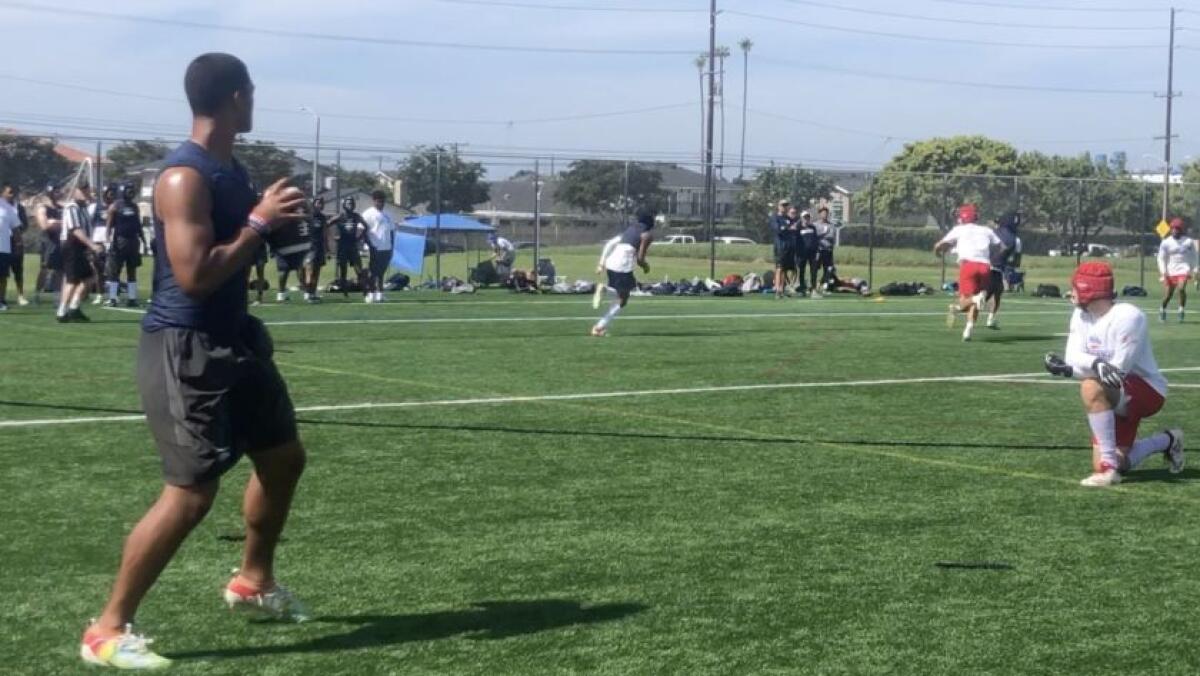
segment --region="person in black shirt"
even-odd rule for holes
[[[796,262],[796,243],[795,222],[789,218],[790,201],[782,198],[777,205],[777,213],[771,217],[769,226],[774,239],[775,269],[773,283],[776,299],[782,299],[788,285],[788,273],[795,270]]]
[[[58,199],[59,189],[51,183],[45,190],[47,201],[38,208],[38,227],[41,231],[41,252],[40,265],[34,294],[35,302],[40,301],[40,295],[42,291],[56,292],[61,288],[62,278],[62,250],[61,235],[63,208]]]
[[[118,303],[121,270],[125,270],[126,280],[126,306],[137,307],[138,303],[137,269],[141,264],[141,248],[146,245],[143,231],[140,211],[136,203],[137,189],[132,183],[125,183],[120,188],[120,198],[110,209],[108,213],[106,235],[109,248],[106,271],[107,281],[108,307],[116,307]]]
[[[307,286],[305,296],[305,300],[310,303],[320,303],[319,286],[320,271],[324,264],[328,254],[329,219],[324,212],[325,203],[324,198],[316,197],[312,200],[310,233],[312,238],[312,245],[306,258],[305,264],[307,275]]]
[[[336,258],[338,278],[338,288],[342,290],[344,296],[348,297],[348,285],[347,276],[348,268],[352,268],[360,282],[364,278],[360,250],[367,226],[363,218],[356,210],[356,202],[352,196],[342,199],[342,212],[328,223],[335,229],[337,243]]]

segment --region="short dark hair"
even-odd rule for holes
[[[242,61],[233,55],[222,53],[205,53],[195,58],[188,67],[185,76],[185,90],[193,115],[210,116],[215,114],[230,101],[236,92],[246,91],[251,82],[247,67]]]
[[[379,189],[372,191],[371,196],[373,200],[386,200],[387,196],[385,192]]]
[[[823,206],[818,209],[818,213],[829,213],[829,208],[824,206]]]

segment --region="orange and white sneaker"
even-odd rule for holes
[[[306,606],[284,587],[276,583],[269,589],[261,590],[248,586],[235,575],[226,586],[223,595],[224,601],[231,611],[244,613],[263,619],[300,623],[308,620],[311,616]]]
[[[152,640],[132,632],[132,626],[127,624],[123,633],[115,636],[103,636],[95,632],[90,628],[83,634],[80,650],[80,656],[85,662],[93,665],[128,670],[146,670],[167,668],[172,661],[155,653],[148,647]]]
[[[605,328],[598,326],[594,326],[591,330],[591,336],[596,337],[602,337],[606,336],[607,332]]]

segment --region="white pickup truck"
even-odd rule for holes
[[[681,235],[677,234],[675,235],[670,235],[661,242],[663,244],[695,244],[696,240],[694,236],[690,235]]]

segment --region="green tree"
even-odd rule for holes
[[[599,160],[580,160],[572,163],[562,175],[556,195],[566,203],[591,213],[610,214],[643,204],[661,207],[665,192],[661,189],[662,175],[658,170],[632,163],[628,164],[628,185],[626,189],[626,163],[621,161]],[[627,193],[628,203],[624,202]]]
[[[307,187],[305,179],[309,174],[293,174],[297,156],[293,153],[283,149],[268,141],[258,141],[248,142],[242,141],[235,148],[235,156],[246,168],[255,186],[260,190],[285,177],[293,179],[293,183],[299,187]]]
[[[754,232],[760,241],[766,241],[769,236],[769,218],[775,211],[775,204],[785,198],[802,208],[810,202],[830,196],[835,184],[826,176],[800,167],[780,167],[772,166],[758,171],[738,196],[738,210],[744,227]]]
[[[122,142],[107,152],[107,159],[115,177],[124,177],[132,167],[156,161],[163,159],[169,153],[169,147],[164,141],[150,141],[137,140]]]
[[[1020,183],[1020,202],[1026,221],[1059,232],[1064,249],[1073,243],[1085,243],[1107,228],[1136,233],[1145,227],[1143,212],[1143,186],[1122,174],[1118,175],[1107,166],[1099,167],[1085,154],[1071,157],[1046,155],[1038,152],[1023,153],[1019,162],[1023,176]]]
[[[41,188],[50,182],[56,182],[72,172],[76,167],[55,152],[53,142],[45,139],[11,135],[0,135],[0,180],[28,188]]]
[[[985,215],[993,216],[1012,207],[1015,193],[1012,179],[994,178],[1017,176],[1020,172],[1018,151],[1010,144],[980,136],[957,136],[948,138],[935,138],[907,144],[886,166],[875,182],[876,209],[880,217],[896,219],[932,217],[940,228],[947,229],[954,224],[954,208],[963,203],[970,202],[979,204]]]
[[[434,209],[437,181],[437,172],[440,164],[440,198],[443,212],[470,212],[475,205],[488,201],[488,188],[482,179],[486,171],[481,163],[464,161],[456,150],[450,151],[441,146],[418,148],[401,167],[400,175],[404,188],[405,207],[410,208],[422,204],[428,204],[430,209]]]
[[[380,187],[375,172],[362,170],[343,170],[340,175],[342,193],[357,191],[370,192]]]

